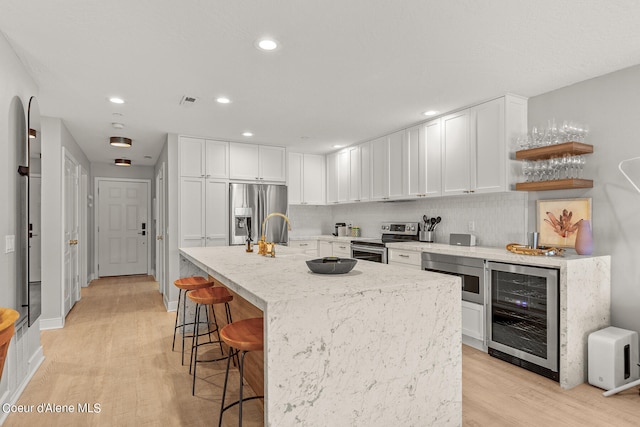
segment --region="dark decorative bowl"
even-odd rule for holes
[[[353,269],[357,262],[357,259],[332,257],[326,257],[322,258],[316,259],[306,261],[308,268],[313,272],[319,274],[342,274],[347,273]]]

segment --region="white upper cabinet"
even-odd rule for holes
[[[370,154],[371,158],[371,200],[386,200],[405,197],[407,193],[407,185],[408,187],[406,172],[407,168],[406,149],[404,141],[404,131],[399,131],[394,133],[370,142],[371,146]]]
[[[326,188],[327,190],[326,195],[327,203],[338,203],[338,153],[331,153],[326,156],[326,168],[327,172],[326,176],[327,184]]]
[[[350,169],[350,153],[349,149],[345,149],[338,153],[338,202],[343,203],[349,201],[350,183],[350,176],[351,178]]]
[[[265,146],[259,146],[259,161],[260,179],[267,181],[275,181],[282,182],[286,181],[286,153],[285,148],[281,147]]]
[[[359,196],[359,201],[369,201],[371,198],[371,142],[367,142],[359,145],[359,155],[360,159],[359,166],[360,167],[359,182],[360,189]]]
[[[228,179],[228,151],[229,143],[224,141],[209,140],[201,138],[194,138],[181,136],[179,142],[180,176],[187,177],[209,177],[223,179]]]
[[[360,146],[357,146],[348,148],[349,166],[349,201],[353,202],[357,202],[361,201],[361,161]]]
[[[470,158],[469,127],[469,109],[442,117],[442,165],[443,187],[443,194],[447,195],[468,193],[470,190],[470,173],[469,169],[471,165]]]
[[[470,189],[474,192],[493,192],[506,190],[506,165],[507,151],[505,143],[505,132],[504,97],[470,108],[470,133],[471,155],[472,160]]]
[[[228,162],[229,164],[229,143],[224,141],[206,140],[205,145],[205,170],[207,178],[227,179],[229,176]]]
[[[404,131],[398,131],[388,136],[389,151],[388,164],[389,188],[389,192],[387,197],[392,199],[397,198],[401,198],[407,194],[407,175],[405,172],[407,171],[405,158],[407,159],[405,146],[403,142],[404,135]]]
[[[405,135],[405,143],[407,155],[406,160],[405,173],[407,177],[407,195],[410,197],[417,197],[436,196],[441,195],[441,189],[440,120],[437,119],[430,122],[412,127],[406,130]]]
[[[389,144],[388,137],[382,137],[370,142],[371,146],[371,200],[385,200],[389,199]]]
[[[526,133],[527,127],[527,99],[512,95],[508,95],[441,118],[443,195],[509,191],[511,183],[515,181],[514,167],[509,157],[509,152],[518,134]]]
[[[288,153],[288,176],[287,183],[288,203],[294,205],[303,204],[303,154],[299,153]]]
[[[260,158],[259,160],[260,151],[258,145],[235,143],[230,143],[230,179],[251,180],[255,180],[260,178],[259,174]]]
[[[229,143],[230,156],[229,165],[229,175],[231,179],[246,180],[258,180],[276,182],[282,182],[286,181],[286,150],[282,147],[265,146],[239,143]]]
[[[303,160],[303,200],[305,204],[321,205],[325,204],[325,181],[325,157],[322,155],[305,154]]]
[[[200,138],[180,137],[179,144],[180,175],[186,177],[205,177],[205,140]]]
[[[325,204],[325,165],[324,156],[320,155],[293,153],[289,153],[288,172],[288,192],[289,204],[307,204],[320,205]]]

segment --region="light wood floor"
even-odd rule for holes
[[[75,406],[76,413],[10,414],[4,426],[208,426],[217,424],[224,369],[223,363],[201,364],[198,369],[198,379],[195,398],[191,396],[191,377],[188,373],[188,366],[181,366],[179,352],[170,352],[175,313],[166,313],[156,282],[148,276],[137,277],[99,279],[82,291],[82,298],[67,317],[65,329],[42,332],[42,341],[46,359],[20,398],[19,405],[36,405],[43,403]],[[513,366],[463,345],[463,426],[640,426],[640,399],[638,387],[605,399],[601,390],[585,384],[568,391],[561,390],[555,382]],[[244,421],[246,426],[262,426],[262,417],[258,402],[246,403]],[[100,414],[77,414],[77,404],[100,404]],[[236,410],[225,412],[225,425],[237,425]],[[237,374],[231,378],[231,396],[237,396]]]

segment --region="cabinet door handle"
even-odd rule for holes
[[[409,258],[409,255],[399,254],[398,255],[399,257],[408,258]]]
[[[302,243],[300,244],[301,248],[303,246],[308,246],[308,244],[306,243]]]

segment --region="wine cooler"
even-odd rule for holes
[[[559,324],[559,270],[537,267],[490,262],[487,264],[490,283],[490,299],[488,313],[489,337],[488,350],[491,355],[559,382],[559,338],[558,334]]]

